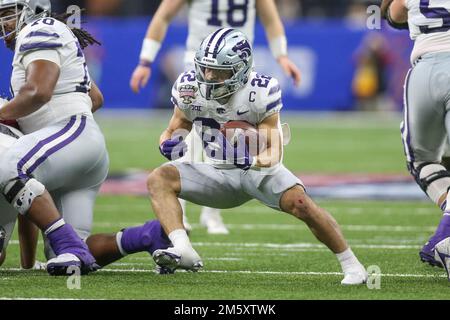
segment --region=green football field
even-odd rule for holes
[[[68,289],[66,277],[52,278],[42,271],[24,271],[19,269],[19,248],[16,234],[9,245],[7,260],[0,270],[1,298],[114,299],[324,299],[449,299],[449,283],[442,269],[431,268],[419,262],[418,251],[432,233],[440,218],[440,211],[429,201],[404,201],[346,200],[318,199],[319,204],[331,212],[340,224],[349,243],[363,264],[381,272],[381,277],[372,281],[376,288],[366,286],[344,287],[340,285],[342,274],[335,256],[316,240],[304,224],[291,217],[267,208],[255,201],[238,208],[223,211],[224,220],[230,230],[229,236],[210,236],[198,223],[200,208],[192,203],[188,207],[188,215],[194,227],[190,238],[203,259],[206,268],[198,273],[178,272],[172,275],[159,275],[153,272],[155,264],[147,253],[133,255],[81,279],[80,289]],[[294,139],[285,151],[285,164],[296,173],[381,173],[406,174],[399,129],[400,115],[350,115],[309,116],[285,115],[284,120],[289,122]],[[169,115],[147,114],[133,117],[99,115],[99,121],[105,133],[111,158],[111,172],[118,173],[133,169],[148,169],[156,167],[164,161],[157,149],[158,137]],[[100,196],[97,201],[93,232],[114,232],[124,227],[139,224],[154,217],[147,198],[135,196]],[[43,259],[42,246],[40,242],[38,258]]]

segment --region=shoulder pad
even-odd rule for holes
[[[250,81],[250,85],[253,91],[256,92],[253,103],[253,107],[254,111],[260,114],[263,114],[267,112],[272,112],[275,108],[277,113],[282,106],[281,93],[281,88],[277,79],[272,77],[267,76],[260,74],[252,73],[252,74],[249,80]]]
[[[67,40],[75,40],[67,37],[68,28],[64,23],[52,18],[42,18],[26,26],[20,33],[18,39],[18,45],[17,49],[19,54],[23,54],[29,52],[37,50],[54,49],[60,48],[64,46],[70,41]]]

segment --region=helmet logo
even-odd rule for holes
[[[246,60],[250,57],[252,53],[251,51],[251,47],[248,41],[246,40],[242,40],[234,46],[232,50],[238,54],[241,59]]]
[[[202,60],[203,63],[215,64],[219,63],[217,61],[217,59],[210,58],[206,57],[203,57]]]

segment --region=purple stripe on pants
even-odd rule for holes
[[[81,134],[84,129],[86,125],[86,116],[82,116],[81,123],[77,130],[67,139],[57,145],[46,151],[44,155],[37,160],[27,171],[27,176],[31,175],[34,170],[41,164],[50,156],[75,140]]]
[[[20,178],[22,178],[26,177],[22,170],[24,165],[38,152],[47,144],[57,139],[69,131],[73,126],[76,120],[76,116],[72,116],[70,119],[69,123],[61,130],[55,134],[43,140],[42,140],[30,151],[18,162],[17,167],[18,173]]]

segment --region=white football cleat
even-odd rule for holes
[[[181,268],[190,271],[196,272],[203,268],[203,263],[200,257],[197,253],[193,248],[178,248],[173,247],[166,249],[160,249],[155,251],[152,256],[157,265],[167,272],[163,273],[173,273],[177,269]]]
[[[357,267],[351,269],[344,273],[344,278],[341,282],[342,285],[357,285],[364,284],[367,282],[368,276],[367,272],[364,267],[365,266],[359,265],[361,266]]]
[[[447,273],[447,275],[450,282],[450,237],[448,237],[436,244],[434,252],[435,252],[435,259],[443,265]]]
[[[214,234],[218,235],[220,234],[225,235],[229,234],[229,230],[228,229],[223,222],[220,212],[214,213],[209,212],[207,213],[203,213],[203,211],[200,217],[200,224],[203,226],[207,228],[208,235],[209,234]]]

